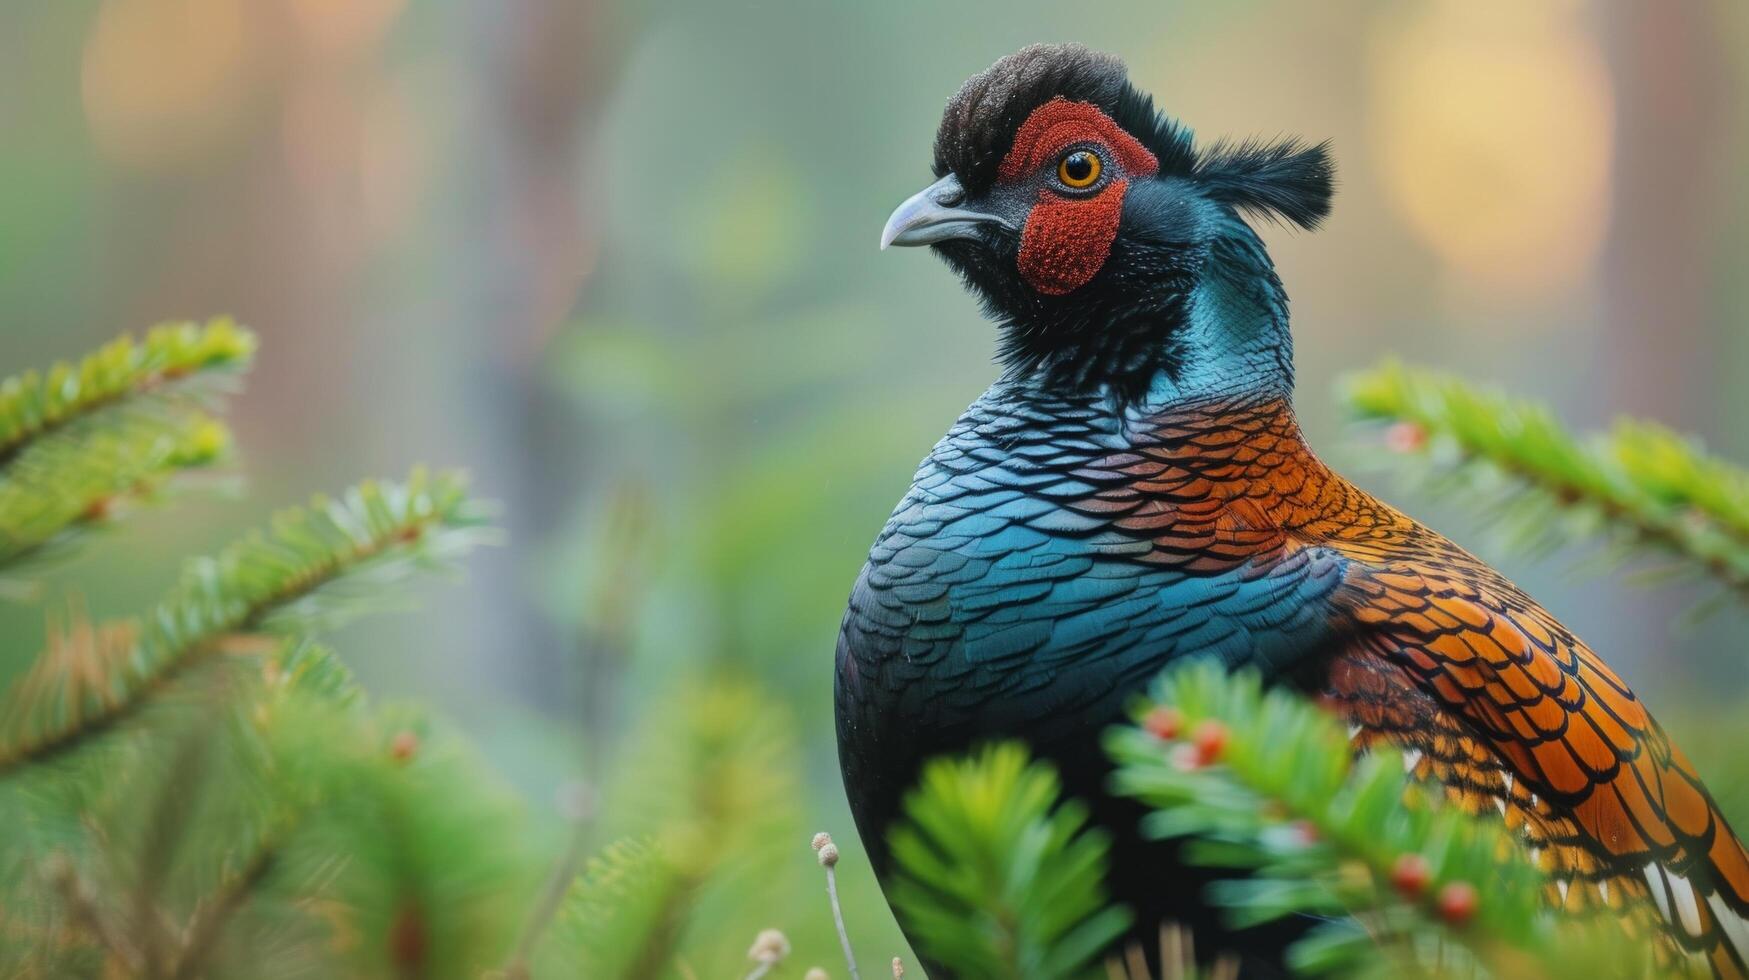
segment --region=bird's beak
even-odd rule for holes
[[[881,233],[880,248],[884,250],[891,245],[910,246],[926,245],[956,238],[975,238],[977,226],[991,224],[1008,226],[1009,222],[998,216],[962,208],[966,195],[958,178],[951,173],[904,201],[892,214]]]

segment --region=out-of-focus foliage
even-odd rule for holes
[[[410,709],[372,708],[338,659],[308,636],[381,594],[411,568],[444,566],[480,538],[483,523],[457,478],[416,474],[406,483],[364,483],[341,497],[281,513],[267,533],[246,537],[213,558],[192,561],[165,601],[144,617],[97,624],[74,602],[35,664],[7,685],[0,756],[0,973],[22,977],[106,974],[169,978],[406,975],[471,977],[496,962],[521,915],[503,896],[525,892],[544,862],[523,848],[522,809],[451,737]],[[121,470],[109,492],[136,494],[187,464],[211,462],[218,437],[201,401],[168,394],[165,384],[246,360],[254,340],[223,320],[202,331],[187,327],[154,331],[143,345],[121,340],[74,367],[6,383],[13,441],[0,463],[0,498],[19,513],[69,515],[54,495],[97,485],[100,467],[122,458],[155,460],[155,471]],[[0,567],[12,572],[29,548],[0,554]],[[108,506],[80,517],[89,523],[118,516]]]
[[[1625,555],[1630,550],[1654,551],[1674,558],[1743,597],[1749,597],[1749,471],[1708,454],[1694,440],[1647,421],[1622,420],[1608,433],[1582,439],[1569,432],[1547,407],[1474,386],[1455,377],[1389,363],[1347,379],[1342,389],[1345,405],[1358,420],[1393,423],[1386,436],[1387,446],[1402,456],[1393,469],[1426,490],[1454,497],[1487,513],[1497,529],[1522,546],[1535,550],[1602,539]]]
[[[1058,776],[1047,764],[1030,762],[1023,746],[1001,743],[965,760],[941,759],[926,765],[917,788],[905,800],[905,819],[889,833],[898,874],[888,892],[901,921],[908,925],[921,953],[966,978],[1054,980],[1092,975],[1107,949],[1133,921],[1128,909],[1109,903],[1104,881],[1108,866],[1109,836],[1102,830],[1087,827],[1088,815],[1082,803],[1061,800]]]
[[[140,341],[125,335],[74,364],[61,361],[45,372],[30,371],[0,381],[0,460],[10,459],[30,441],[104,410],[124,406],[136,410],[150,405],[147,396],[188,395],[185,382],[246,368],[257,345],[254,335],[222,317],[202,326],[191,323],[169,324],[150,329]]]
[[[198,658],[222,653],[228,637],[303,631],[336,623],[361,591],[373,597],[402,572],[396,565],[437,563],[468,549],[483,525],[457,477],[416,474],[405,484],[364,482],[338,501],[319,498],[310,508],[288,510],[277,516],[267,534],[247,537],[213,557],[190,562],[181,580],[155,610],[140,619],[93,627],[80,622],[51,637],[48,652],[13,686],[0,732],[0,771],[64,749],[136,709],[142,699]]]
[[[155,327],[139,342],[125,335],[75,364],[62,362],[44,372],[30,371],[0,381],[0,531],[1,596],[29,596],[32,591],[18,560],[47,548],[50,557],[81,531],[104,525],[129,504],[158,494],[172,476],[219,462],[230,448],[230,435],[223,424],[199,410],[225,378],[246,368],[256,345],[253,335],[222,318],[202,326],[186,323]]]
[[[418,472],[403,483],[374,482],[276,514],[267,529],[190,563],[162,601],[140,618],[94,621],[75,599],[50,630],[46,650],[8,684],[0,738],[0,817],[11,830],[0,845],[0,965],[10,977],[105,972],[154,977],[579,975],[629,978],[732,974],[745,968],[747,940],[783,923],[792,937],[755,946],[756,963],[827,961],[838,952],[829,906],[809,883],[796,736],[789,713],[733,669],[675,683],[662,711],[645,715],[626,738],[600,724],[597,783],[576,786],[572,858],[534,847],[527,806],[479,765],[469,748],[415,706],[372,705],[338,657],[310,639],[377,603],[410,572],[446,567],[490,533],[459,477]],[[250,351],[249,336],[223,324],[204,333],[158,332],[146,346],[114,345],[86,364],[126,367],[57,371],[60,400],[30,393],[14,452],[0,461],[0,501],[39,518],[33,546],[77,524],[113,520],[122,509],[67,506],[123,453],[160,463],[150,488],[190,465],[214,462],[217,450],[197,454],[166,435],[187,433],[194,446],[216,446],[211,400],[170,396],[153,377],[233,364],[199,350]],[[644,508],[627,495],[608,552],[618,560],[591,621],[592,654],[611,667],[628,647],[626,603],[636,601]],[[102,491],[145,498],[145,475],[125,469]],[[23,546],[0,555],[0,571],[43,556]],[[542,876],[556,902],[538,901]],[[611,690],[618,668],[596,675]]]
[[[551,975],[614,978],[648,975],[660,969],[659,952],[643,939],[673,934],[687,884],[658,846],[647,839],[630,838],[612,842],[590,861],[574,885],[541,957]]]

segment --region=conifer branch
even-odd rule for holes
[[[1584,439],[1574,436],[1543,406],[1473,387],[1457,378],[1389,363],[1346,380],[1342,400],[1356,420],[1394,423],[1387,431],[1387,447],[1420,464],[1423,488],[1488,508],[1522,544],[1540,548],[1577,543],[1606,532],[1630,547],[1659,551],[1716,580],[1741,599],[1749,600],[1749,471],[1707,454],[1695,441],[1644,421],[1622,420],[1607,433]]]
[[[785,842],[799,835],[786,808],[773,804],[796,795],[794,739],[783,710],[761,691],[722,671],[705,678],[695,678],[665,697],[664,710],[646,715],[604,799],[616,801],[619,817],[605,827],[652,839],[650,845],[618,843],[589,863],[540,944],[533,975],[585,975],[603,980],[654,980],[682,970],[681,956],[713,955],[742,942],[747,930],[769,927],[764,908],[749,901],[748,895],[772,895],[772,870],[784,864]],[[715,972],[728,976],[728,963],[719,963]]]
[[[1131,922],[1130,910],[1110,903],[1104,890],[1110,839],[1099,829],[1088,827],[1088,810],[1077,801],[1061,801],[1059,777],[1047,764],[1030,762],[1023,747],[1011,743],[989,747],[967,759],[938,759],[925,766],[919,786],[904,800],[905,816],[888,834],[896,872],[887,895],[920,952],[959,975],[983,977],[1071,978],[1084,975]]]
[[[0,740],[0,774],[73,747],[134,711],[189,666],[222,649],[227,638],[259,631],[298,632],[337,618],[345,609],[344,586],[351,580],[370,579],[373,586],[409,564],[443,559],[481,539],[484,520],[455,475],[430,476],[420,470],[405,484],[367,482],[337,500],[318,498],[311,506],[278,514],[267,533],[246,537],[213,557],[189,563],[179,584],[140,624],[103,628],[76,627],[72,635],[111,645],[130,632],[133,640],[123,651],[112,645],[98,651],[72,638],[51,638],[49,648],[8,694]]]
[[[63,433],[33,442],[0,475],[0,567],[13,564],[78,530],[113,521],[128,504],[151,497],[175,474],[213,465],[228,455],[231,435],[222,423],[202,413],[135,418],[87,431]]]
[[[139,341],[124,335],[75,364],[59,363],[44,372],[31,371],[0,381],[0,468],[10,464],[28,443],[127,400],[160,393],[192,378],[246,368],[256,348],[255,336],[227,318],[216,318],[201,326],[193,323],[168,324],[153,328]]]
[[[127,970],[136,971],[140,968],[141,957],[106,910],[99,905],[89,884],[83,880],[74,864],[66,855],[56,854],[46,863],[45,878],[66,910],[71,924],[88,933],[106,955],[113,958]]]
[[[686,906],[697,887],[696,877],[683,871],[651,841],[633,838],[615,841],[586,862],[582,873],[574,880],[556,919],[550,959],[555,969],[616,980],[659,976],[673,951],[674,934],[684,918]],[[506,970],[505,978],[527,976]]]
[[[163,893],[179,852],[188,837],[185,816],[191,802],[211,783],[209,758],[213,750],[218,718],[207,717],[179,735],[170,752],[170,764],[150,806],[146,810],[137,857],[137,869],[128,919],[134,927],[136,945],[142,952],[143,974],[152,980],[162,980],[175,940],[172,927],[161,913]]]
[[[1185,839],[1189,861],[1251,872],[1210,886],[1207,898],[1226,909],[1236,928],[1299,914],[1328,919],[1289,951],[1290,963],[1300,972],[1349,974],[1368,971],[1520,975],[1530,968],[1542,976],[1635,975],[1652,967],[1647,950],[1630,948],[1618,922],[1587,924],[1551,915],[1542,904],[1547,882],[1498,818],[1473,816],[1445,804],[1438,790],[1408,777],[1401,753],[1383,746],[1356,760],[1337,719],[1294,693],[1264,687],[1255,672],[1228,673],[1220,664],[1197,662],[1166,673],[1137,715],[1140,725],[1112,730],[1106,745],[1118,766],[1114,788],[1154,808],[1141,827],[1151,837]]]
[[[278,858],[278,852],[272,841],[263,841],[240,868],[229,876],[216,893],[200,906],[186,931],[186,938],[173,966],[167,972],[168,980],[191,980],[202,975],[210,958],[218,947],[224,928],[236,912],[240,910],[272,871]]]

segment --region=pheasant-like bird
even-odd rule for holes
[[[1180,657],[1215,657],[1312,690],[1353,727],[1356,747],[1391,742],[1466,807],[1501,810],[1555,879],[1549,897],[1566,908],[1655,909],[1667,948],[1705,958],[1719,975],[1743,975],[1749,951],[1749,859],[1690,765],[1628,687],[1594,652],[1493,568],[1335,474],[1305,444],[1291,406],[1293,375],[1286,294],[1246,214],[1312,227],[1327,213],[1333,177],[1324,146],[1249,142],[1203,150],[1127,81],[1121,62],[1076,45],[1029,46],[970,79],[947,104],[934,145],[935,182],[894,211],[880,245],[930,245],[964,280],[999,326],[1002,375],[934,447],[883,531],[854,587],[837,646],[836,702],[842,771],[861,837],[883,870],[885,832],[924,759],[992,738],[1021,737],[1056,764],[1118,841],[1111,888],[1146,927],[1168,918],[1220,933],[1200,901],[1197,873],[1137,834],[1135,805],[1107,795],[1099,737],[1149,679]],[[1258,950],[1286,937],[1255,932],[1219,937],[1232,948]]]

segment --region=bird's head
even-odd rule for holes
[[[1068,387],[1112,386],[1133,393],[1196,352],[1186,346],[1223,342],[1185,327],[1207,307],[1211,284],[1230,283],[1244,290],[1250,277],[1261,277],[1263,306],[1280,289],[1261,245],[1239,215],[1243,211],[1312,228],[1328,211],[1333,176],[1324,145],[1249,142],[1198,151],[1189,132],[1154,109],[1152,99],[1129,84],[1121,61],[1078,45],[1058,44],[1025,47],[968,80],[946,105],[934,145],[935,182],[898,206],[882,232],[881,245],[929,245],[961,274],[1003,328],[1001,353],[1011,372],[1034,374]]]

